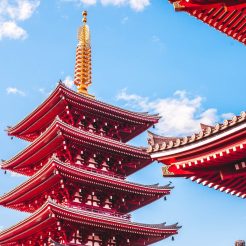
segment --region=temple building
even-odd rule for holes
[[[169,0],[173,5],[176,11],[182,11],[186,12],[213,27],[231,37],[245,44],[246,44],[246,0],[236,0],[238,1],[232,0]]]
[[[83,12],[83,25],[79,28],[74,82],[79,92],[73,91],[60,82],[46,100],[16,126],[8,128],[8,135],[30,141],[30,145],[13,157],[1,164],[1,169],[30,176],[28,180],[14,189],[0,197],[0,205],[17,210],[32,213],[31,216],[0,233],[0,246],[17,245],[23,246],[28,245],[39,246],[43,245],[124,246],[138,246],[149,245],[158,241],[176,235],[180,227],[176,224],[170,225],[162,224],[147,224],[132,222],[130,212],[151,203],[160,198],[170,194],[172,187],[167,186],[137,184],[126,180],[129,175],[152,163],[152,159],[146,148],[135,147],[126,143],[158,122],[160,116],[133,112],[101,102],[88,93],[88,88],[91,83],[91,56],[90,31],[86,21],[87,13]]]
[[[235,116],[230,120],[225,120],[223,124],[218,124],[214,126],[210,126],[201,124],[201,130],[199,133],[186,137],[181,138],[175,137],[167,137],[159,136],[153,133],[149,132],[149,147],[148,152],[151,153],[151,157],[156,160],[165,164],[163,168],[163,176],[168,177],[183,177],[188,178],[198,183],[223,192],[243,198],[246,198],[246,150],[246,112],[242,112],[240,116]]]

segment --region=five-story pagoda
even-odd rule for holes
[[[60,83],[49,97],[36,109],[16,126],[8,129],[8,134],[32,142],[29,146],[11,159],[2,163],[2,169],[20,173],[31,177],[25,182],[0,198],[0,204],[10,208],[33,213],[30,217],[10,228],[0,233],[0,245],[57,245],[78,245],[105,246],[148,245],[176,234],[179,228],[176,224],[169,226],[164,224],[150,225],[131,222],[129,213],[170,193],[171,186],[142,185],[126,181],[126,177],[151,163],[152,159],[145,149],[128,145],[127,142],[153,125],[158,122],[159,116],[132,112],[98,101],[88,93],[88,87],[91,83],[91,58],[90,33],[86,18],[87,12],[83,12],[83,26],[79,28],[74,82],[78,89],[78,93],[67,88],[64,84]]]

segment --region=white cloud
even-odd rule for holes
[[[144,97],[134,94],[128,94],[125,88],[117,95],[117,99],[125,101],[127,107],[137,110],[146,111],[153,113],[159,113],[162,118],[156,126],[158,133],[163,135],[170,136],[174,136],[189,135],[195,132],[198,132],[200,128],[200,123],[210,125],[214,125],[218,121],[220,121],[226,117],[224,116],[231,116],[231,113],[227,114],[219,115],[215,108],[203,109],[202,104],[204,99],[199,96],[189,96],[186,91],[177,91],[170,97],[164,98],[160,98],[152,100],[148,97]]]
[[[119,6],[127,4],[128,1],[124,0],[100,0],[101,4],[104,5],[110,5]]]
[[[127,6],[127,5],[131,7],[132,9],[136,11],[140,11],[145,10],[143,9],[149,5],[150,5],[150,0],[100,0],[100,1],[102,5],[106,5],[123,6]]]
[[[13,21],[5,21],[7,22],[0,23],[0,40],[4,38],[17,39],[25,39],[27,36],[27,34],[25,30],[20,27]]]
[[[98,0],[81,0],[81,2],[87,5],[95,5],[97,1]]]
[[[0,40],[4,38],[15,39],[23,39],[27,37],[27,33],[26,32],[23,28],[19,26],[19,22],[24,21],[30,18],[39,5],[40,4],[40,0],[1,0],[0,3]]]
[[[144,8],[148,6],[149,4],[150,6],[150,0],[129,0],[129,4],[131,7],[133,9],[137,11],[141,11],[145,9]]]
[[[40,2],[39,0],[17,0],[13,2],[15,3],[14,4],[10,4],[10,1],[6,1],[9,3],[6,6],[6,11],[10,18],[17,20],[26,20],[30,18],[38,6],[39,6]]]
[[[6,88],[6,90],[7,94],[14,94],[22,96],[23,96],[27,95],[22,91],[18,89],[15,87],[10,87]]]
[[[118,6],[116,7],[124,6],[128,6],[134,10],[137,11],[141,11],[145,9],[149,4],[150,6],[150,0],[60,0],[63,2],[67,2],[80,3],[88,5],[95,5],[98,3],[100,3],[105,6],[109,5]]]
[[[227,119],[232,119],[233,115],[234,116],[236,115],[232,113],[225,113],[221,115],[222,118],[226,120]]]
[[[73,79],[69,76],[67,76],[63,82],[68,88],[72,89],[74,87],[74,83]]]

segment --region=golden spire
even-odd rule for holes
[[[77,87],[78,92],[87,96],[92,96],[88,94],[88,88],[90,84],[91,86],[91,55],[90,36],[90,32],[89,28],[87,24],[87,12],[83,10],[83,26],[80,27],[78,33],[78,43],[76,53],[76,59],[75,72],[74,83]]]

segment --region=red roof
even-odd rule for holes
[[[110,193],[123,194],[123,197],[131,197],[131,200],[126,201],[128,205],[127,207],[123,207],[121,213],[127,213],[146,205],[163,196],[170,194],[171,187],[169,185],[165,186],[151,185],[142,185],[126,181],[121,179],[108,176],[100,173],[96,173],[72,166],[56,159],[52,159],[45,166],[28,180],[8,193],[4,194],[0,199],[0,205],[27,212],[33,212],[38,208],[42,206],[44,202],[48,199],[48,195],[52,197],[51,190],[59,190],[62,184],[66,186],[67,181],[71,186],[71,182],[76,186],[84,186],[96,191],[103,190]],[[38,204],[34,203],[37,199]],[[46,200],[45,198],[46,194],[48,194]],[[57,194],[57,191],[54,192]]]
[[[244,111],[240,116],[234,116],[231,120],[227,120],[222,124],[218,124],[215,126],[207,126],[203,125],[200,133],[183,138],[168,138],[149,133],[150,138],[149,141],[150,146],[149,151],[152,152],[151,157],[167,165],[167,166],[163,168],[163,175],[170,177],[186,177],[208,186],[244,198],[246,197],[246,189],[244,185],[246,181],[246,115]]]
[[[198,19],[206,23],[220,31],[245,44],[246,44],[246,0],[194,0],[169,0],[173,4],[176,11],[184,11],[194,16]]]
[[[116,236],[120,235],[130,239],[134,246],[142,246],[144,242],[139,243],[138,240],[149,240],[148,244],[161,240],[177,233],[179,228],[176,224],[171,226],[167,226],[165,224],[154,225],[150,225],[131,222],[124,219],[82,210],[70,208],[65,206],[61,206],[49,200],[48,202],[28,218],[14,226],[0,233],[0,245],[16,245],[25,240],[33,239],[33,235],[42,235],[45,231],[50,233],[51,239],[53,234],[59,234],[59,230],[71,230],[69,225],[75,224],[77,227],[86,225],[87,229],[93,228],[94,234],[103,227],[105,231],[112,231]],[[63,223],[65,226],[63,229]]]
[[[157,115],[150,115],[146,113],[139,113],[130,111],[104,103],[98,100],[84,96],[84,95],[77,93],[72,90],[67,88],[64,84],[60,83],[49,97],[28,116],[15,126],[8,129],[8,134],[14,136],[30,141],[33,141],[37,137],[54,121],[55,117],[64,112],[70,112],[69,108],[76,108],[81,114],[92,115],[96,118],[102,119],[106,122],[114,122],[111,124],[116,124],[119,128],[119,132],[123,142],[126,142],[133,138],[147,129],[154,124],[157,123],[160,117]],[[124,129],[125,125],[131,125],[131,131],[127,131]]]
[[[160,136],[149,131],[149,147],[148,152],[155,153],[159,152],[163,152],[167,153],[172,152],[176,153],[181,152],[183,153],[185,148],[190,148],[194,149],[195,147],[200,146],[203,148],[207,145],[216,143],[220,143],[220,141],[225,141],[229,143],[232,143],[231,137],[236,141],[239,139],[246,137],[244,135],[246,131],[246,112],[242,112],[240,116],[234,116],[231,120],[226,120],[221,124],[217,124],[214,126],[208,126],[201,123],[201,130],[199,133],[195,133],[190,136],[180,137],[170,137]],[[153,154],[155,156],[159,154]],[[166,151],[171,150],[168,152]]]
[[[1,168],[21,173],[27,175],[31,175],[41,168],[41,163],[44,164],[47,159],[51,157],[56,150],[61,147],[66,149],[66,140],[74,143],[84,148],[93,148],[93,151],[103,151],[106,157],[110,150],[110,156],[119,155],[122,157],[127,157],[135,165],[128,168],[128,175],[138,170],[151,163],[152,161],[149,154],[144,149],[136,147],[97,135],[71,126],[63,122],[58,117],[55,120],[43,134],[22,151],[11,159],[2,163]],[[134,162],[135,159],[136,165]]]

